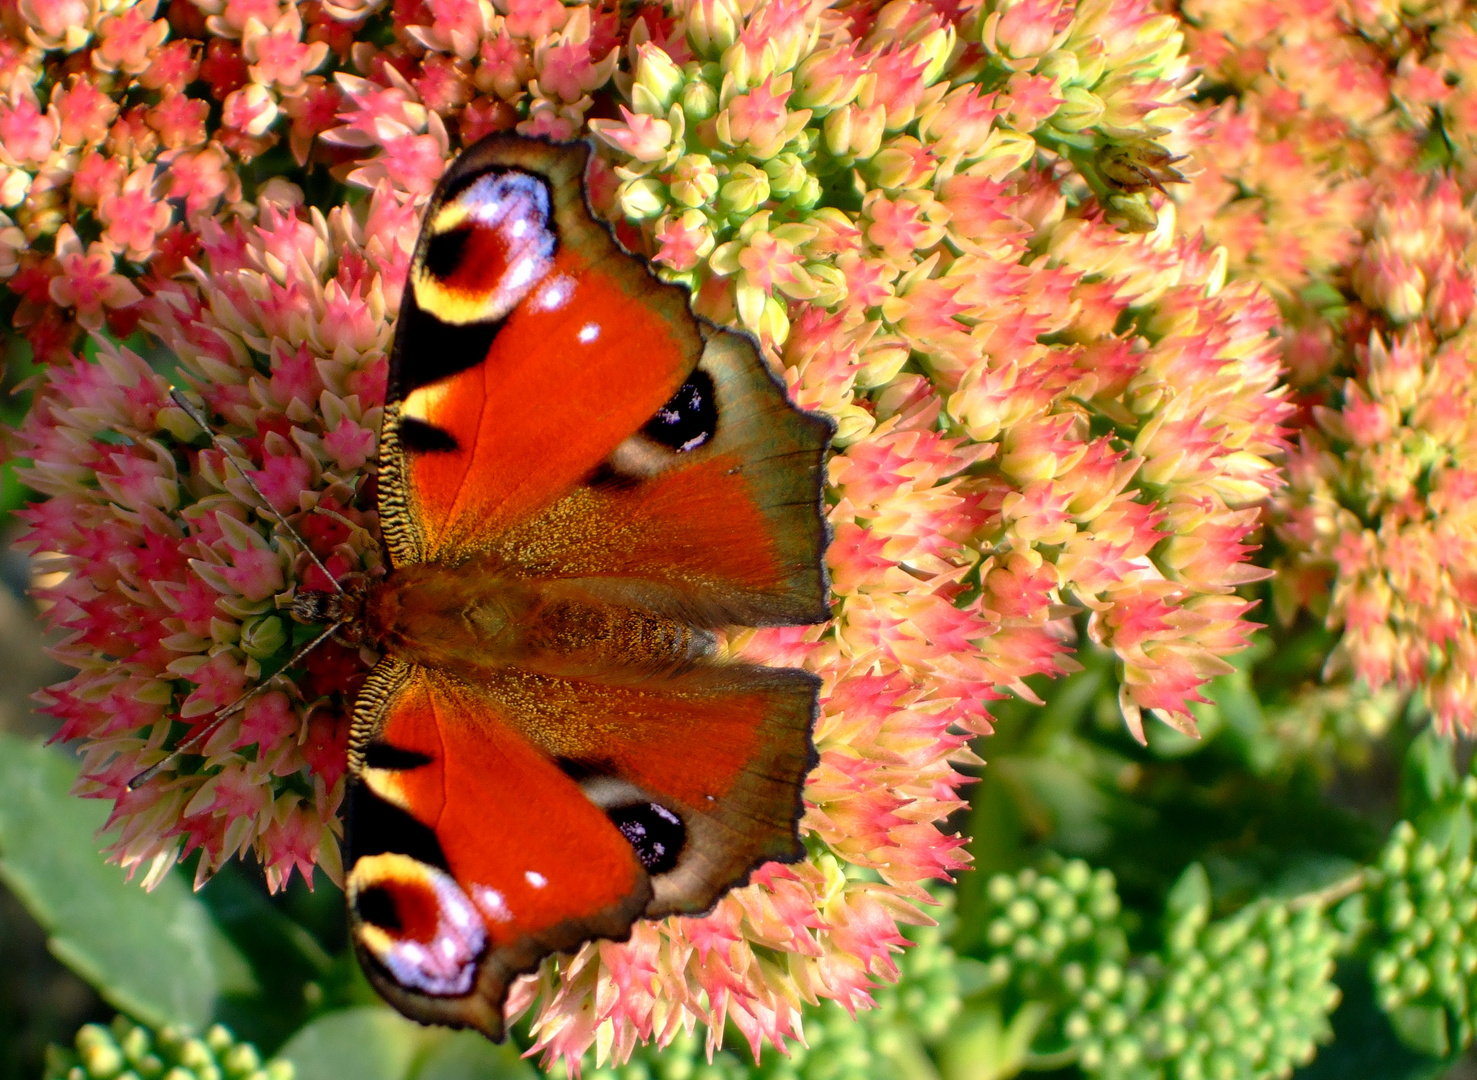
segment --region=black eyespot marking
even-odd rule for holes
[[[387,401],[400,400],[416,389],[480,364],[486,357],[492,342],[502,325],[500,321],[470,323],[463,325],[450,324],[423,310],[414,300],[414,290],[408,287],[396,333]]]
[[[388,890],[380,886],[373,886],[358,891],[355,901],[355,908],[361,920],[392,932],[399,931],[403,928],[394,899]]]
[[[364,761],[365,767],[370,768],[396,771],[412,769],[430,763],[432,758],[416,751],[408,750],[385,743],[370,743],[365,748]]]
[[[400,421],[398,431],[400,445],[406,450],[414,452],[454,452],[460,448],[457,440],[450,432],[412,417],[403,417]]]
[[[589,765],[573,758],[559,757],[554,761],[563,773],[577,783],[584,781],[599,774]]]
[[[685,841],[685,828],[680,818],[671,811],[655,803],[636,803],[612,808],[607,811],[609,817],[632,846],[645,869],[652,874],[665,873],[676,866]]]
[[[400,808],[377,796],[364,783],[351,783],[348,792],[347,820],[351,823],[348,842],[350,868],[360,858],[386,853],[403,854],[439,869],[449,870],[448,863],[434,831]]]
[[[672,397],[642,429],[646,436],[676,452],[689,451],[701,446],[712,438],[716,430],[717,412],[713,381],[707,373],[699,370],[694,372]]]
[[[472,226],[466,225],[432,236],[428,241],[423,265],[428,272],[437,279],[444,279],[459,267],[462,263],[466,246],[472,234]]]

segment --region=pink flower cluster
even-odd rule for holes
[[[364,663],[333,647],[281,678],[192,754],[132,792],[126,782],[283,664],[306,632],[284,616],[296,586],[324,583],[242,478],[167,395],[165,381],[132,353],[100,339],[95,363],[62,358],[78,326],[144,331],[171,351],[187,384],[265,496],[336,574],[379,569],[372,468],[388,341],[421,205],[452,155],[487,130],[599,135],[614,161],[596,197],[669,276],[692,285],[698,311],[757,332],[800,404],[832,414],[840,426],[828,494],[836,620],[825,628],[746,633],[729,644],[748,657],[811,668],[825,679],[817,768],[806,788],[806,862],[764,868],[706,917],[640,925],[629,943],[595,943],[518,984],[511,1010],[534,1009],[537,1042],[551,1059],[624,1059],[636,1043],[704,1025],[715,1043],[729,1022],[755,1047],[801,1036],[801,1006],[824,998],[864,1008],[877,981],[895,978],[900,922],[927,921],[925,884],[965,865],[964,839],[945,831],[991,699],[1071,669],[1077,623],[1121,660],[1123,717],[1142,738],[1144,709],[1189,728],[1188,704],[1246,640],[1256,508],[1276,487],[1288,407],[1277,384],[1273,301],[1251,282],[1226,282],[1226,257],[1184,232],[1160,189],[1208,124],[1185,105],[1191,77],[1177,21],[1143,0],[826,6],[801,0],[688,0],[633,12],[553,0],[311,0],[174,0],[162,17],[151,3],[82,3],[64,20],[40,0],[0,1],[0,57],[31,114],[55,119],[55,138],[0,124],[18,201],[0,232],[0,260],[40,356],[56,358],[19,437],[31,485],[51,498],[27,511],[28,542],[55,577],[39,594],[78,674],[49,692],[48,707],[88,754],[83,793],[115,800],[113,855],[155,880],[184,852],[201,851],[200,874],[251,851],[277,884],[316,865],[335,875],[347,715]],[[331,212],[306,204],[325,168],[358,191]]]
[[[1228,248],[1233,274],[1260,282],[1279,297],[1287,324],[1283,357],[1304,398],[1298,415],[1299,449],[1289,463],[1290,486],[1273,503],[1277,537],[1283,546],[1273,583],[1278,612],[1289,621],[1305,607],[1341,634],[1326,674],[1351,673],[1371,691],[1418,692],[1439,729],[1472,731],[1477,721],[1477,598],[1470,569],[1477,546],[1477,521],[1471,516],[1473,371],[1469,324],[1474,308],[1472,196],[1477,192],[1477,34],[1441,4],[1390,12],[1379,6],[1308,0],[1294,9],[1266,3],[1196,4],[1186,10],[1198,28],[1190,40],[1225,101],[1207,116],[1207,137],[1195,153],[1204,167],[1184,201],[1184,214]]]

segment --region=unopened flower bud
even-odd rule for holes
[[[670,187],[672,197],[679,205],[695,208],[711,201],[718,191],[719,178],[713,163],[707,156],[699,154],[689,154],[678,159],[672,169]]]
[[[288,636],[282,620],[274,615],[264,615],[248,621],[242,626],[240,640],[241,648],[251,657],[261,660],[268,659],[288,643]]]
[[[728,178],[722,185],[719,192],[719,205],[727,214],[742,215],[750,213],[770,198],[770,187],[768,177],[764,171],[747,163],[742,163],[734,167]]]
[[[33,180],[32,176],[24,170],[16,168],[0,168],[0,205],[8,209],[19,206],[25,201]]]
[[[764,170],[769,179],[770,188],[775,197],[784,198],[800,190],[808,174],[804,165],[796,154],[785,152],[764,162]]]
[[[737,40],[742,20],[741,12],[734,0],[690,0],[686,8],[686,28],[688,39],[697,55],[710,59],[716,59]]]
[[[1136,193],[1131,195],[1115,194],[1108,196],[1107,208],[1111,217],[1123,225],[1130,233],[1151,233],[1158,226],[1158,216],[1144,193]]]
[[[660,182],[646,177],[623,182],[617,194],[623,212],[629,219],[640,220],[656,217],[666,208],[665,189]]]
[[[1063,91],[1063,102],[1053,115],[1050,122],[1054,127],[1067,132],[1077,132],[1096,124],[1102,117],[1105,110],[1104,103],[1097,95],[1082,87],[1070,86]]]
[[[711,118],[718,110],[718,91],[709,83],[698,78],[687,82],[682,88],[679,100],[684,115],[690,125]]]
[[[637,58],[631,96],[637,112],[663,117],[678,99],[685,82],[683,72],[665,51],[648,41],[637,47]]]
[[[835,157],[851,160],[871,158],[880,147],[887,118],[886,107],[880,102],[865,108],[853,104],[829,113],[823,122],[823,135],[827,150]]]
[[[939,79],[948,63],[956,44],[956,33],[952,24],[948,24],[927,34],[919,44],[918,56],[926,61],[923,76],[924,85],[931,85]]]

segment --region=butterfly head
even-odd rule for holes
[[[357,636],[363,624],[363,615],[368,586],[368,581],[355,574],[339,583],[338,591],[300,589],[295,595],[290,612],[297,621],[309,624],[336,626],[340,628],[339,637],[352,638]]]

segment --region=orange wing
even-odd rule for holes
[[[548,756],[529,743],[483,695],[434,671],[386,659],[376,667],[360,696],[352,760],[358,777],[351,808],[347,889],[356,949],[374,986],[401,1011],[421,1021],[479,1028],[495,1039],[502,1038],[502,1003],[513,976],[536,966],[541,957],[595,936],[623,937],[650,901],[651,885],[633,847],[613,823]]]
[[[510,980],[548,955],[593,937],[624,938],[637,917],[700,912],[765,860],[793,860],[803,853],[794,834],[802,779],[814,762],[809,736],[817,680],[802,672],[713,664],[640,686],[614,687],[507,671],[474,688],[444,673],[385,659],[361,693],[353,760],[359,783],[353,788],[348,891],[356,950],[375,987],[404,1013],[425,1022],[477,1027],[496,1040],[502,1036],[502,1006]]]
[[[456,563],[489,551],[537,576],[603,578],[611,595],[682,615],[701,625],[767,625],[822,621],[828,617],[823,554],[828,537],[819,511],[823,460],[833,425],[790,404],[749,338],[702,324],[689,312],[686,290],[659,282],[641,261],[624,252],[585,206],[581,184],[587,149],[496,136],[474,147],[451,168],[431,204],[413,263],[392,359],[390,392],[380,447],[381,522],[393,564]]]

